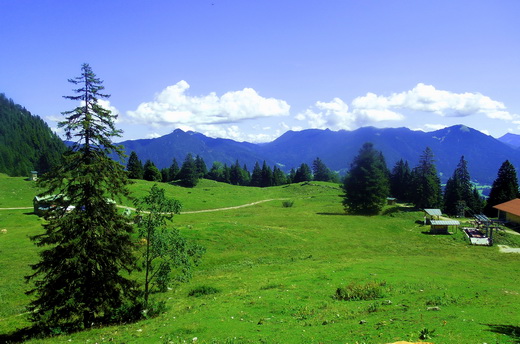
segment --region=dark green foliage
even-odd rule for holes
[[[39,186],[45,190],[41,195],[60,194],[64,196],[58,203],[56,210],[48,214],[43,233],[30,238],[43,248],[40,252],[40,261],[32,266],[34,273],[26,278],[34,283],[34,288],[27,292],[34,297],[28,308],[31,320],[40,328],[58,328],[62,326],[84,328],[97,324],[110,322],[116,310],[136,300],[136,283],[123,276],[137,268],[133,252],[134,244],[131,239],[132,227],[124,216],[119,213],[113,200],[119,200],[128,195],[127,176],[123,165],[111,159],[110,155],[123,156],[120,147],[113,144],[111,138],[122,133],[114,127],[115,116],[98,104],[99,99],[109,97],[101,93],[104,88],[88,64],[83,64],[81,77],[68,80],[79,88],[75,90],[76,96],[65,97],[82,104],[72,111],[64,112],[66,120],[60,123],[70,141],[73,137],[75,143],[63,156],[62,162],[39,180]],[[71,205],[76,206],[70,213],[64,210]]]
[[[264,160],[261,172],[261,187],[268,187],[273,185],[273,173],[271,169],[266,163]]]
[[[413,192],[411,196],[413,202],[417,208],[440,208],[442,204],[441,187],[440,181],[435,164],[433,152],[428,146],[421,156],[418,165],[412,170],[412,178]]]
[[[497,210],[492,208],[494,206],[520,197],[517,175],[515,168],[507,159],[501,166],[498,171],[497,177],[493,183],[486,206],[485,211],[488,216],[497,216]]]
[[[169,168],[169,180],[167,181],[173,181],[177,179],[177,176],[180,170],[179,166],[176,159],[174,158],[170,167]]]
[[[144,170],[143,179],[149,181],[161,181],[162,179],[162,174],[152,161],[148,160],[147,160],[144,165]]]
[[[389,194],[389,184],[386,165],[382,155],[374,149],[372,143],[365,143],[360,150],[358,156],[355,157],[350,170],[344,181],[344,190],[346,194],[343,203],[347,212],[354,214],[371,215],[378,214],[386,203],[386,199]]]
[[[406,162],[401,159],[397,162],[392,171],[390,177],[390,187],[391,195],[401,201],[405,202],[409,202],[411,199],[412,190],[411,177],[411,171],[409,167],[408,162]]]
[[[142,241],[142,266],[145,273],[144,292],[144,307],[147,308],[150,293],[155,290],[165,292],[173,279],[180,281],[187,281],[191,276],[191,271],[204,251],[202,247],[187,242],[176,228],[168,228],[168,224],[172,219],[174,215],[180,213],[181,205],[177,200],[166,198],[164,190],[154,185],[146,196],[136,202],[137,212],[137,222],[139,236]]]
[[[293,206],[294,205],[294,201],[290,200],[286,200],[282,202],[282,206],[285,208],[289,208]]]
[[[287,184],[287,179],[285,174],[281,169],[276,166],[274,166],[273,171],[273,186],[275,186]]]
[[[195,297],[200,297],[206,295],[210,295],[215,294],[220,292],[220,290],[216,288],[211,286],[204,285],[202,286],[198,286],[191,290],[188,294],[188,296]]]
[[[345,287],[337,288],[334,298],[338,300],[349,301],[374,300],[380,298],[384,296],[384,291],[383,287],[387,286],[385,281],[381,282],[369,282],[365,284],[352,283]]]
[[[197,174],[199,179],[202,178],[203,178],[207,175],[208,171],[207,172],[207,167],[203,159],[203,158],[198,155],[197,155],[195,159],[195,166]]]
[[[142,163],[139,159],[135,151],[132,151],[129,157],[126,169],[127,169],[128,173],[128,177],[131,179],[143,179],[144,173],[144,168]]]
[[[303,163],[302,163],[298,169],[296,171],[293,179],[292,182],[295,183],[303,182],[312,180],[312,175],[311,170],[307,164]]]
[[[480,213],[481,207],[480,197],[477,192],[475,195],[473,184],[472,186],[470,176],[467,166],[467,163],[463,156],[462,156],[457,167],[454,172],[452,177],[447,182],[444,194],[444,212],[451,215],[465,216],[465,209],[469,209],[471,213]]]
[[[179,183],[183,186],[188,187],[193,187],[197,185],[199,179],[200,173],[197,168],[195,161],[191,153],[188,153],[178,174]]]
[[[334,173],[324,164],[322,160],[318,157],[312,162],[314,179],[316,181],[334,181],[335,177]]]
[[[250,186],[259,187],[262,185],[262,170],[258,162],[256,162],[254,166],[253,171],[251,177]]]
[[[28,176],[30,171],[35,170],[41,174],[48,171],[54,166],[59,163],[61,154],[65,151],[66,147],[58,136],[52,132],[45,122],[40,117],[31,115],[31,113],[21,106],[14,103],[13,100],[8,99],[4,94],[0,93],[0,173],[5,173],[11,176]]]

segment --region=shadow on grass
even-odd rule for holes
[[[520,343],[520,326],[508,325],[507,325],[506,325],[484,324],[489,327],[488,331],[509,336],[514,342],[515,343]]]
[[[41,331],[33,327],[28,327],[26,328],[18,329],[15,331],[8,333],[0,333],[0,343],[21,343],[28,340],[38,338],[43,338],[44,336]]]

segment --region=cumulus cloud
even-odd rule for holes
[[[411,111],[431,113],[444,117],[463,117],[475,115],[484,115],[488,118],[511,121],[519,116],[509,113],[504,104],[479,93],[455,93],[443,90],[437,90],[434,86],[418,83],[413,89],[399,93],[394,93],[389,96],[378,95],[370,92],[353,100],[350,107],[343,100],[336,98],[329,102],[316,102],[314,106],[295,116],[299,120],[308,122],[311,127],[337,129],[354,129],[361,126],[373,124],[384,121],[400,121],[406,118],[401,112],[407,112]]]
[[[137,122],[178,127],[182,125],[194,127],[205,125],[228,124],[237,123],[249,119],[288,115],[290,107],[285,101],[273,98],[265,98],[261,96],[252,88],[245,88],[239,91],[230,91],[219,97],[213,92],[207,95],[198,97],[188,95],[189,84],[183,80],[174,85],[169,86],[157,95],[153,101],[141,103],[135,111],[128,111],[127,115]]]
[[[464,117],[479,114],[483,114],[490,118],[509,120],[513,120],[513,115],[509,113],[503,103],[492,99],[479,93],[455,93],[443,90],[438,90],[433,86],[420,83],[411,90],[399,93],[395,93],[389,96],[379,96],[369,92],[366,96],[355,98],[352,103],[354,108],[396,110],[402,109],[433,113],[446,117]]]

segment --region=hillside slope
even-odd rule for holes
[[[64,150],[65,146],[59,137],[51,131],[47,124],[39,116],[34,116],[27,110],[2,94],[0,92],[0,173],[5,173],[12,176],[26,176],[32,170],[36,170],[40,172],[45,172],[54,164],[59,160],[61,154]]]

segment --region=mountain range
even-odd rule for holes
[[[313,160],[318,157],[331,169],[343,173],[347,171],[363,143],[372,142],[377,150],[382,151],[390,170],[399,159],[407,160],[411,168],[415,166],[426,147],[430,147],[434,153],[437,168],[444,182],[451,176],[462,155],[468,163],[468,169],[473,180],[481,184],[491,184],[496,177],[499,167],[507,159],[515,166],[520,167],[520,135],[508,134],[498,140],[481,132],[463,125],[457,125],[432,132],[414,131],[407,128],[384,128],[364,127],[351,131],[342,130],[338,131],[311,129],[299,131],[289,131],[272,142],[256,144],[245,142],[239,142],[228,139],[211,138],[199,133],[176,129],[172,133],[158,138],[126,141],[120,143],[128,154],[133,150],[143,162],[149,159],[159,168],[169,167],[174,157],[180,165],[188,153],[201,156],[209,167],[216,161],[230,165],[238,160],[241,165],[246,164],[250,172],[257,161],[261,164],[265,161],[270,166],[276,165],[286,172],[304,163],[311,165]]]

